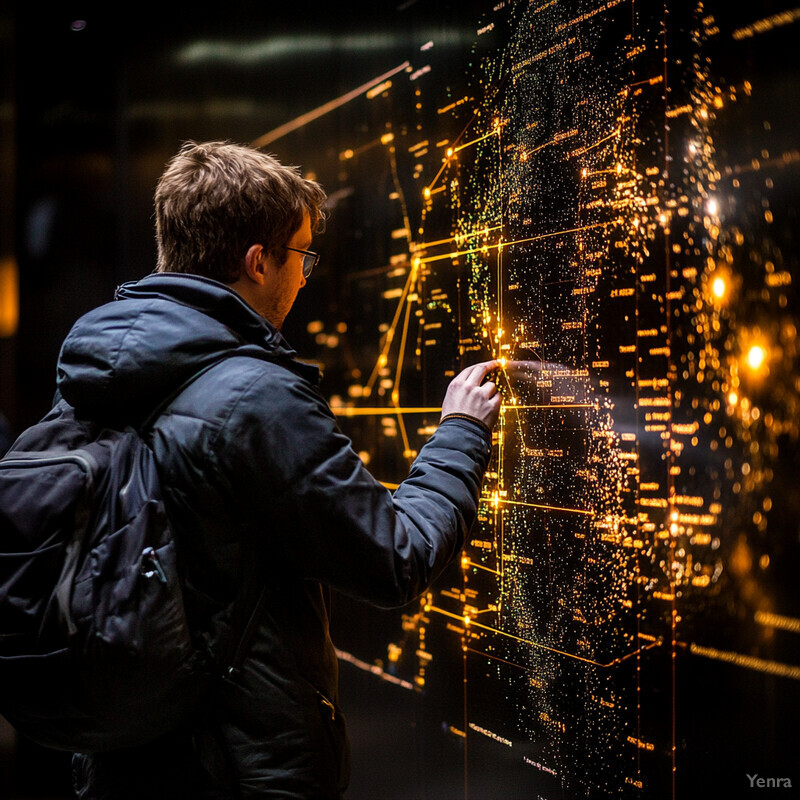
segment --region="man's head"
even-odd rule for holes
[[[253,245],[260,245],[264,256],[271,258],[276,266],[284,264],[291,252],[285,249],[308,217],[312,234],[320,228],[324,218],[325,193],[317,183],[303,178],[296,168],[283,165],[273,157],[248,147],[227,142],[187,142],[169,162],[158,183],[155,194],[156,234],[158,249],[158,270],[202,275],[232,285],[242,278],[246,265],[246,257]]]

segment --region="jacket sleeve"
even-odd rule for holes
[[[254,382],[230,417],[224,433],[225,449],[235,461],[227,466],[248,488],[247,495],[258,537],[265,537],[266,550],[299,577],[318,580],[345,594],[381,607],[397,607],[407,604],[422,593],[458,553],[475,519],[481,485],[491,452],[491,433],[476,421],[455,418],[444,421],[420,451],[407,476],[393,494],[370,474],[341,430],[327,404],[315,388],[297,376],[277,381],[268,377]]]

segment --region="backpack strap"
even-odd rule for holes
[[[259,621],[267,600],[267,586],[263,585],[247,618],[247,622],[237,640],[237,631],[233,630],[227,648],[228,664],[223,666],[223,677],[230,679],[237,675],[245,658],[253,637],[257,630]],[[144,432],[150,431],[167,407],[183,393],[195,381],[221,363],[233,357],[247,357],[265,361],[274,361],[278,360],[259,348],[248,347],[243,349],[230,351],[207,364],[192,375],[162,401],[158,405],[137,429],[149,448]],[[238,605],[241,611],[246,601],[244,589],[234,601],[234,610]],[[236,620],[236,612],[231,617]]]

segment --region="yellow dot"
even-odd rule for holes
[[[763,348],[759,345],[752,345],[747,354],[747,364],[751,369],[756,370],[763,366],[765,360],[766,354]]]
[[[720,298],[720,299],[724,297],[726,292],[726,283],[723,277],[715,277],[712,283],[712,291],[715,297]]]

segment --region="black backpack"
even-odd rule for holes
[[[0,461],[0,713],[21,733],[46,747],[89,753],[142,744],[178,726],[197,711],[221,671],[237,669],[254,629],[264,597],[263,591],[241,632],[232,633],[223,658],[189,628],[178,574],[175,542],[163,506],[154,455],[135,428],[116,430],[76,418],[71,407],[61,400],[42,421],[25,431]]]

